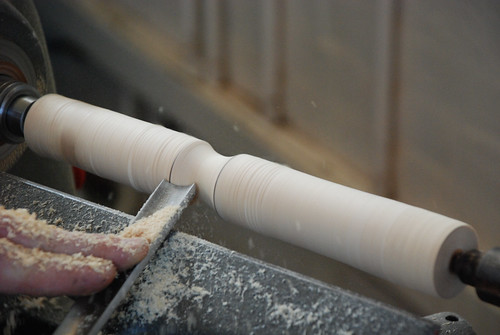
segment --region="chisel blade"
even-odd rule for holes
[[[75,303],[63,321],[53,334],[98,334],[100,330],[104,327],[113,313],[123,300],[134,283],[168,235],[183,211],[193,198],[196,192],[196,188],[194,184],[189,186],[177,186],[163,180],[158,186],[141,208],[137,215],[129,224],[132,224],[139,220],[150,216],[168,206],[172,207],[174,212],[165,222],[155,239],[151,241],[148,253],[143,260],[139,263],[127,274],[122,274],[106,289],[90,297],[85,297],[77,299]]]

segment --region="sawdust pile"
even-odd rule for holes
[[[14,244],[5,238],[0,238],[0,255],[6,255],[8,259],[12,260],[14,266],[19,265],[24,268],[35,267],[41,271],[75,271],[87,267],[98,273],[105,273],[111,271],[113,264],[111,261],[89,255],[85,256],[80,253],[76,253],[71,255],[51,253],[35,248],[26,248],[22,246]]]
[[[91,268],[94,272],[101,273],[108,272],[114,267],[111,261],[89,255],[84,255],[79,252],[70,255],[45,251],[37,247],[32,248],[13,243],[10,239],[15,239],[20,237],[35,241],[39,240],[46,241],[52,239],[58,239],[60,234],[63,229],[50,225],[44,220],[38,220],[36,214],[31,214],[25,209],[7,209],[0,205],[0,229],[3,230],[0,234],[0,254],[5,255],[14,263],[11,265],[19,265],[25,268],[31,267],[35,267],[42,271],[52,270],[59,271],[72,271],[86,267]]]
[[[172,217],[179,210],[179,206],[167,206],[157,211],[153,214],[149,216],[139,220],[127,227],[118,235],[124,237],[130,238],[135,237],[140,237],[146,239],[150,243],[156,238],[161,231],[164,226]]]
[[[57,227],[48,225],[46,221],[37,219],[37,215],[33,213],[29,213],[27,209],[7,209],[3,206],[0,206],[0,227],[6,230],[6,237],[10,239],[14,238],[18,235],[22,235],[28,238],[35,240],[42,238],[47,239],[53,237],[54,233],[62,229]]]

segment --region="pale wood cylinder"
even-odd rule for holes
[[[257,231],[330,257],[396,283],[441,297],[452,297],[462,290],[463,285],[456,276],[449,272],[449,263],[455,250],[469,250],[477,247],[477,237],[472,227],[462,222],[422,209],[323,180],[259,158],[247,155],[225,157],[216,153],[208,143],[175,131],[57,95],[47,95],[35,102],[27,116],[24,129],[26,141],[31,149],[41,155],[67,161],[74,165],[106,178],[130,185],[142,191],[152,191],[163,178],[177,184],[196,183],[202,199],[212,206],[222,218]]]

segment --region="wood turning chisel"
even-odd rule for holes
[[[139,263],[129,272],[123,273],[106,289],[89,297],[78,298],[68,313],[63,321],[53,334],[97,334],[105,325],[116,309],[124,299],[136,280],[150,261],[169,234],[174,225],[179,218],[182,212],[188,205],[193,198],[196,192],[196,185],[184,186],[177,186],[163,180],[158,186],[141,208],[137,215],[130,223],[131,224],[139,220],[150,216],[162,209],[169,206],[176,208],[174,213],[168,219],[164,224],[156,238],[151,242],[148,253],[144,259]]]

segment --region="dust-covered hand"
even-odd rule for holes
[[[71,232],[49,224],[45,221],[37,219],[35,214],[29,214],[25,209],[9,210],[0,205],[0,293],[7,294],[25,294],[37,296],[74,295],[86,295],[94,293],[106,287],[115,277],[117,272],[131,267],[140,261],[147,253],[150,246],[144,238],[126,238],[110,234],[92,234],[81,232]]]

